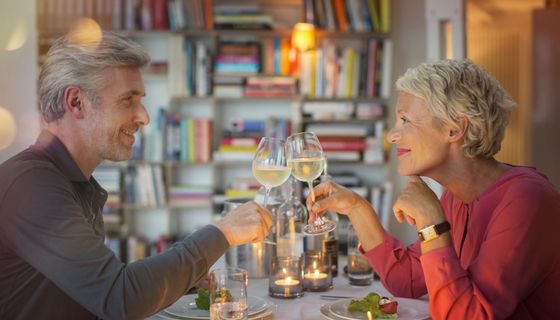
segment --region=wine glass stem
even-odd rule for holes
[[[270,192],[270,188],[265,187],[265,194],[263,203],[263,207],[266,208],[267,208],[269,192]],[[270,239],[271,236],[273,236],[269,233],[267,236],[263,241],[265,243],[271,245],[276,245],[276,242]],[[270,233],[270,230],[269,231]]]
[[[268,203],[268,199],[270,191],[270,188],[266,187],[265,188],[265,194],[263,203],[263,207],[266,208]]]
[[[309,185],[311,199],[314,204],[315,201],[315,196],[312,183],[311,181],[308,181],[308,187]]]

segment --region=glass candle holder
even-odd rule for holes
[[[271,274],[269,278],[269,294],[271,297],[282,298],[295,298],[303,296],[304,292],[302,277],[302,261],[301,257],[289,256],[278,256],[273,258],[271,268]]]
[[[304,255],[304,260],[303,281],[305,290],[318,292],[319,291],[325,291],[332,288],[332,275],[329,261],[330,257],[329,255],[325,255],[320,251],[307,251]]]
[[[348,253],[347,268],[348,274],[349,284],[353,285],[362,286],[366,286],[370,285],[373,281],[374,275],[374,271],[372,267],[364,255],[358,250],[359,244],[359,240],[352,225],[350,223],[348,231],[348,248],[347,255]]]

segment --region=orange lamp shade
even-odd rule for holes
[[[311,49],[315,47],[315,28],[313,24],[307,23],[296,23],[293,29],[292,34],[291,42],[292,46],[296,48],[301,51],[305,51]]]

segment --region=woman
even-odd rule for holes
[[[318,199],[315,203],[307,199],[312,221],[326,210],[331,210],[348,216],[357,232],[363,252],[389,290],[396,296],[419,297],[428,292],[433,319],[500,319],[509,317],[523,319],[550,319],[560,317],[560,304],[556,302],[560,286],[560,221],[560,194],[547,179],[533,168],[510,165],[495,160],[514,103],[496,79],[468,60],[446,60],[424,64],[409,70],[396,83],[399,95],[396,107],[396,122],[387,139],[396,146],[399,173],[410,178],[392,208],[398,222],[406,221],[419,229],[419,241],[406,247],[383,229],[375,212],[367,201],[351,191],[333,183],[321,184],[314,189]],[[419,176],[430,177],[446,188],[440,200]]]

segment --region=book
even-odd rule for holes
[[[334,13],[335,13],[337,24],[339,28],[340,31],[348,31],[349,29],[347,19],[347,15],[345,3],[345,0],[333,0]]]
[[[324,151],[324,154],[328,162],[329,161],[347,161],[352,162],[359,161],[361,158],[361,153],[358,151]]]
[[[244,138],[226,137],[222,137],[220,140],[220,145],[229,146],[258,146],[261,139],[257,138],[253,138],[249,137]]]
[[[387,99],[390,97],[392,85],[391,77],[392,69],[393,45],[391,40],[387,39],[383,41],[382,68],[381,73],[381,88],[380,97]]]
[[[324,151],[364,151],[366,144],[363,138],[359,137],[360,138],[352,137],[321,137],[320,140],[321,145]]]

